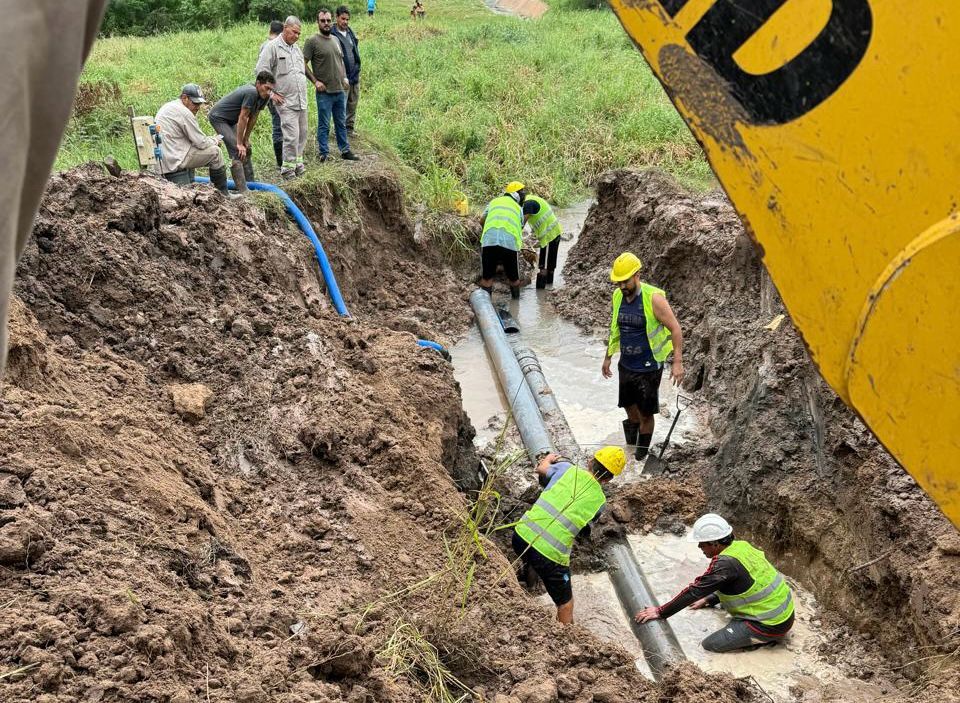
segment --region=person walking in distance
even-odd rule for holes
[[[376,0],[368,0],[367,5],[367,11],[368,17],[373,17],[375,12],[376,4]]]
[[[635,614],[635,620],[640,623],[668,618],[687,607],[695,610],[719,604],[732,618],[728,624],[706,637],[700,645],[708,651],[719,653],[774,644],[782,642],[794,623],[795,606],[791,590],[786,580],[766,558],[763,552],[744,540],[737,540],[729,523],[720,515],[709,513],[696,520],[688,540],[696,543],[710,563],[705,572],[666,604],[644,608]]]
[[[620,352],[618,367],[619,381],[619,395],[618,406],[624,408],[628,418],[623,421],[624,439],[628,445],[636,445],[635,458],[639,460],[647,456],[654,429],[654,416],[659,410],[659,387],[664,362],[672,351],[671,379],[679,386],[685,375],[682,361],[683,339],[680,326],[666,299],[664,291],[640,280],[639,273],[642,266],[640,259],[630,252],[625,252],[615,259],[609,278],[617,286],[612,295],[612,314],[606,354],[602,366],[603,378],[612,378],[611,363],[613,355]]]
[[[272,95],[267,107],[271,115],[272,129],[272,141],[277,167],[278,169],[282,167],[282,162],[283,140],[280,118]],[[261,44],[258,55],[258,61],[268,43],[276,38],[283,31],[283,23],[279,21],[275,20],[270,23],[268,38]],[[254,76],[258,72],[254,70]]]
[[[333,119],[337,144],[344,160],[359,160],[351,151],[346,126],[346,111],[347,93],[350,87],[345,70],[341,42],[332,34],[333,18],[329,8],[320,8],[317,17],[319,32],[308,39],[304,47],[305,73],[315,88],[318,113],[317,137],[320,161],[327,161],[329,149],[329,130],[331,115]]]
[[[274,76],[265,71],[257,75],[255,83],[242,86],[220,99],[214,106],[208,115],[211,125],[222,137],[232,161],[231,170],[237,190],[243,193],[246,189],[246,183],[255,180],[251,148],[249,141],[260,112],[271,102],[270,97],[274,84]]]
[[[349,85],[346,106],[346,126],[348,134],[352,134],[354,130],[357,106],[360,94],[360,80],[361,62],[357,37],[349,25],[350,17],[350,9],[345,5],[341,5],[336,10],[336,17],[332,32],[340,41],[345,69]]]
[[[301,22],[296,16],[290,16],[284,21],[282,33],[264,47],[257,64],[256,72],[268,71],[275,77],[274,99],[280,118],[283,141],[281,177],[288,180],[302,174],[305,170],[303,155],[307,138],[307,98],[303,54],[298,45],[301,29]]]

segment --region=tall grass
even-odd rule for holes
[[[357,125],[361,150],[372,145],[386,149],[419,174],[415,195],[434,207],[447,208],[464,193],[477,205],[494,195],[506,180],[521,179],[537,192],[563,205],[580,195],[599,174],[612,167],[657,164],[694,183],[707,181],[710,172],[697,145],[611,12],[575,9],[580,3],[563,1],[537,22],[491,14],[480,0],[427,0],[427,20],[412,22],[407,0],[382,0],[372,21],[358,5],[352,24],[362,40],[363,82]],[[215,99],[250,79],[265,27],[247,23],[226,30],[172,34],[151,38],[111,38],[98,42],[82,78],[90,98],[73,118],[56,166],[60,168],[113,154],[125,168],[136,166],[124,108],[132,104],[138,114],[153,114],[162,103],[177,96],[182,83],[197,82]],[[252,143],[261,174],[273,174],[268,115],[264,113]],[[311,130],[317,116],[311,106]],[[311,21],[303,36],[315,31]]]

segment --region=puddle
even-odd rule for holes
[[[495,303],[505,303],[519,324],[524,341],[537,354],[546,377],[579,445],[586,455],[607,444],[623,444],[622,424],[625,414],[617,405],[617,378],[604,379],[600,371],[605,352],[605,339],[586,334],[558,314],[549,300],[550,293],[530,285],[523,288],[520,299],[515,301],[495,295]],[[455,375],[462,388],[463,406],[477,430],[477,444],[481,445],[495,437],[500,428],[488,422],[492,417],[505,412],[508,405],[486,352],[479,330],[474,326],[450,351],[454,363]],[[556,210],[564,232],[574,234],[572,241],[562,242],[559,251],[555,287],[563,285],[562,269],[569,251],[579,235],[592,201],[586,200],[569,208]],[[665,437],[675,412],[676,390],[665,373],[660,389],[661,405],[666,405],[671,418],[658,415],[654,438],[655,445]],[[695,407],[683,412],[671,439],[671,444],[689,441],[704,431]],[[639,478],[637,463],[631,459],[621,481]]]

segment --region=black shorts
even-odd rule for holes
[[[662,378],[663,368],[648,372],[633,372],[618,365],[619,383],[619,392],[618,407],[626,408],[635,404],[643,415],[656,415],[659,411],[659,386]]]
[[[493,279],[500,264],[503,268],[504,274],[509,281],[519,281],[519,269],[518,252],[499,246],[486,246],[481,249],[482,279]]]
[[[573,597],[571,582],[571,575],[569,567],[561,565],[545,557],[532,547],[521,537],[514,532],[512,539],[512,547],[517,556],[522,558],[525,564],[531,566],[543,582],[547,592],[557,607],[561,606],[571,601]]]

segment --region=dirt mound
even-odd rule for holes
[[[329,307],[306,239],[282,220],[245,203],[229,203],[207,188],[182,189],[138,175],[113,178],[86,167],[52,178],[29,246],[19,268],[10,357],[0,408],[0,683],[4,701],[422,701],[445,691],[479,700],[659,700],[657,691],[639,675],[625,650],[598,642],[580,628],[560,628],[522,592],[507,561],[492,545],[478,552],[465,502],[450,477],[475,469],[471,438],[450,365],[407,332],[408,300],[391,287],[422,295],[424,312],[411,313],[418,329],[443,335],[468,321],[456,275],[429,270],[435,260],[415,243],[395,183],[375,182],[355,189],[354,218],[337,216],[343,206],[321,193],[305,207],[334,236],[326,240],[355,318],[342,320]],[[736,684],[693,672],[689,678],[736,694]],[[375,259],[383,276],[370,278],[362,269]]]
[[[820,378],[788,316],[778,325],[767,326],[786,312],[734,210],[721,193],[689,194],[663,174],[628,170],[609,173],[598,183],[597,198],[564,271],[566,286],[555,294],[558,309],[583,327],[600,332],[608,325],[611,290],[607,275],[611,261],[620,251],[633,250],[644,262],[644,279],[664,288],[684,330],[687,377],[684,386],[707,400],[714,442],[689,456],[688,467],[702,476],[710,506],[730,517],[739,533],[748,535],[776,557],[778,565],[812,589],[822,603],[836,610],[859,629],[878,638],[891,656],[905,663],[934,653],[911,671],[921,671],[925,664],[955,666],[960,624],[960,561],[953,547],[958,539],[956,530]]]

